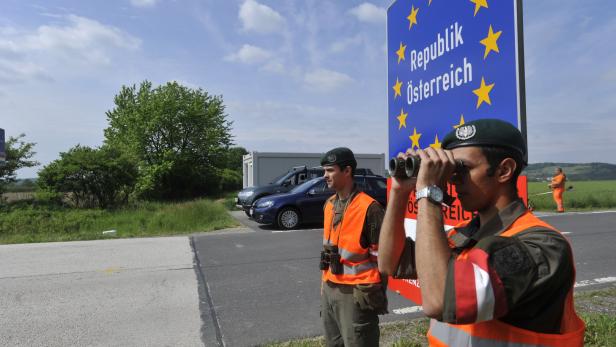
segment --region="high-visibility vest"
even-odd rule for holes
[[[562,173],[559,174],[553,177],[551,182],[552,184],[552,188],[555,189],[561,189],[565,188],[566,178],[566,176]]]
[[[343,270],[343,274],[332,274],[330,269],[323,271],[322,280],[335,283],[352,285],[359,284],[380,283],[381,281],[376,259],[370,255],[370,249],[361,247],[360,240],[366,215],[368,208],[375,200],[363,192],[358,192],[348,204],[345,209],[342,221],[333,227],[334,210],[333,199],[328,199],[324,211],[324,237],[323,242],[324,246],[337,246],[341,258],[341,262]]]
[[[453,324],[445,323],[432,319],[430,323],[430,328],[427,335],[430,346],[513,346],[517,347],[534,346],[583,346],[584,333],[585,327],[584,323],[576,313],[573,302],[573,284],[572,282],[564,304],[563,315],[559,334],[552,334],[540,333],[513,326],[496,319],[470,324]],[[559,232],[553,227],[537,218],[531,212],[527,212],[520,217],[505,231],[498,236],[511,237],[532,227],[542,227]],[[471,249],[466,249],[457,258],[463,260]],[[450,237],[456,233],[455,229],[449,232]],[[574,267],[573,258],[571,257],[572,266]],[[461,226],[469,222],[464,222]],[[575,268],[573,270],[575,276]]]

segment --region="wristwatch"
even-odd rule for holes
[[[443,202],[444,196],[443,191],[439,187],[435,185],[430,185],[432,186],[427,186],[423,188],[416,192],[416,202],[423,198],[428,198],[428,201],[440,206]]]

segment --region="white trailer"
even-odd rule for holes
[[[268,184],[275,178],[289,171],[291,168],[304,165],[309,168],[314,167],[319,167],[321,158],[324,153],[289,153],[261,152],[253,151],[243,156],[243,188]],[[362,168],[371,169],[374,174],[385,176],[385,153],[379,154],[354,154],[358,163],[357,167]]]

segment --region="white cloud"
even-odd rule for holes
[[[343,52],[352,47],[358,46],[364,42],[364,37],[360,34],[359,34],[352,37],[342,39],[335,42],[330,46],[330,51],[333,53],[338,53]]]
[[[386,18],[386,11],[384,8],[378,7],[373,4],[365,2],[351,9],[349,12],[353,15],[360,21],[368,23],[374,23],[379,24],[385,22]]]
[[[130,35],[115,27],[105,25],[95,20],[73,15],[61,16],[62,24],[43,25],[31,32],[20,31],[15,28],[0,28],[0,79],[12,74],[12,80],[19,81],[44,78],[48,79],[53,73],[56,68],[63,68],[70,67],[74,71],[76,66],[86,66],[93,67],[111,64],[113,54],[118,50],[125,51],[137,50],[142,43],[139,39]]]
[[[130,2],[133,6],[138,7],[151,7],[155,6],[158,1],[159,0],[130,0]]]
[[[324,92],[327,92],[335,90],[353,81],[351,77],[343,73],[335,71],[324,69],[317,69],[305,74],[304,81],[307,87],[312,90]]]
[[[285,73],[285,69],[284,65],[280,62],[276,61],[270,61],[261,68],[261,70],[274,73],[281,74]]]
[[[18,82],[25,80],[37,79],[40,80],[50,80],[51,78],[42,68],[32,63],[15,61],[2,59],[0,57],[0,84],[6,83],[8,84]]]
[[[247,31],[253,31],[264,34],[271,33],[281,33],[285,25],[285,19],[277,12],[270,7],[259,3],[253,0],[247,0],[240,6],[239,17],[242,22],[243,29]]]
[[[272,54],[268,51],[260,47],[254,46],[248,44],[244,44],[239,51],[224,58],[229,61],[239,62],[245,64],[257,64],[262,63],[266,61],[271,58]]]
[[[230,118],[235,122],[233,131],[239,145],[251,150],[281,152],[324,152],[343,143],[357,153],[380,153],[386,151],[386,136],[375,136],[376,133],[386,133],[386,124],[381,119],[371,116],[370,111],[364,110],[353,110],[343,106],[315,105],[311,103],[300,103],[269,101],[265,100],[256,102],[238,101],[228,101],[228,107]],[[340,133],[341,126],[345,129],[344,134]]]

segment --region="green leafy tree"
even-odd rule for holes
[[[7,185],[16,181],[16,174],[19,169],[33,167],[34,167],[40,164],[31,158],[37,153],[33,151],[35,143],[31,143],[24,140],[26,134],[21,134],[16,137],[9,137],[5,144],[6,161],[0,165],[0,195],[5,192]]]
[[[139,173],[136,190],[139,196],[151,199],[182,199],[216,193],[221,189],[222,172],[227,163],[227,150],[232,143],[231,122],[227,120],[222,98],[218,96],[212,96],[201,89],[194,90],[173,82],[153,88],[151,82],[145,81],[139,86],[123,87],[115,97],[115,107],[106,113],[110,125],[105,131],[105,141],[107,145],[118,149],[132,157],[138,163]]]
[[[227,152],[227,161],[226,166],[223,170],[221,174],[221,189],[224,191],[233,191],[238,190],[242,188],[243,174],[243,156],[248,153],[245,148],[241,147],[231,147]]]
[[[237,171],[241,174],[242,172],[243,156],[249,153],[245,148],[241,147],[230,147],[227,153],[227,164],[226,168]]]
[[[117,206],[127,202],[130,194],[133,191],[137,176],[137,168],[133,161],[116,149],[105,147],[98,149],[77,145],[65,153],[60,153],[60,158],[45,166],[39,173],[38,184],[43,193],[53,193],[57,195],[68,193],[67,197],[78,207],[95,207],[108,208]]]

